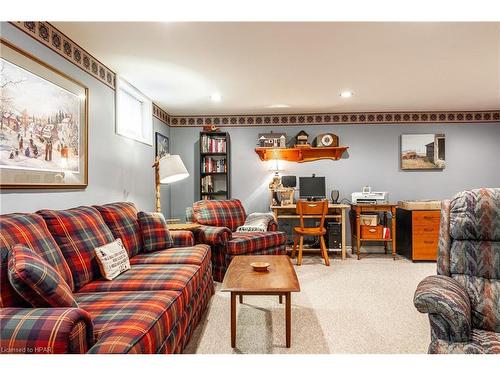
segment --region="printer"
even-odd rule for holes
[[[388,192],[375,192],[371,191],[371,187],[367,186],[362,188],[362,192],[356,192],[352,193],[351,200],[353,204],[382,204],[388,202]]]

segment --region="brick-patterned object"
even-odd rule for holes
[[[89,283],[78,291],[82,293],[95,293],[125,291],[143,291],[166,290],[172,290],[181,291],[185,301],[189,301],[194,291],[198,288],[201,281],[201,269],[199,266],[186,264],[169,264],[165,265],[151,264],[145,265],[134,265],[131,269],[117,277],[112,281],[104,280],[96,280]]]
[[[124,354],[128,353],[143,354],[156,353],[161,351],[164,340],[174,328],[183,313],[184,305],[179,291],[142,291],[110,293],[80,293],[75,296],[80,306],[91,315],[93,321],[96,343],[89,353],[99,353],[103,354],[118,353]]]
[[[170,234],[172,238],[173,243],[173,247],[191,247],[195,245],[195,241],[193,233],[191,231],[183,230],[178,230],[174,231],[170,231]]]
[[[442,202],[437,266],[438,276],[429,276],[420,283],[417,289],[414,302],[419,311],[428,313],[431,329],[431,343],[428,348],[430,353],[456,352],[469,353],[485,353],[498,351],[500,347],[500,279],[500,188],[483,188],[459,193],[450,200]],[[484,330],[484,334],[477,333]]]
[[[257,251],[269,248],[273,248],[284,244],[286,240],[286,236],[284,232],[234,232],[231,240],[227,242],[227,253],[232,255],[251,254],[255,253]]]
[[[8,257],[8,265],[9,279],[11,284],[19,295],[34,307],[78,307],[70,287],[54,268],[27,246],[23,245],[16,245],[11,248]]]
[[[230,200],[203,200],[193,203],[194,217],[196,222],[203,225],[222,227],[227,227],[233,232],[240,226],[244,224],[246,217],[246,212],[240,200],[236,199]]]
[[[23,244],[35,251],[40,256],[49,264],[56,269],[72,290],[74,287],[72,275],[67,263],[58,245],[50,233],[45,222],[41,216],[35,214],[23,213],[13,213],[0,216],[0,281],[1,285],[0,292],[0,307],[21,307],[26,305],[25,303],[12,288],[8,280],[7,261],[8,253],[13,245],[18,244]]]
[[[143,244],[143,252],[152,252],[169,248],[173,246],[173,240],[167,227],[167,223],[162,213],[149,213],[140,211],[138,214],[138,218]]]
[[[80,308],[1,308],[0,313],[0,349],[2,354],[62,354],[69,353],[82,354],[87,352],[94,342],[93,335],[93,326],[91,318],[88,312]]]
[[[94,248],[98,247],[114,241],[113,234],[107,226],[99,212],[94,207],[82,206],[66,210],[41,210],[37,212],[43,217],[50,232],[57,242],[72,272],[76,291],[101,275],[95,256]]]
[[[115,238],[120,238],[130,257],[137,255],[142,250],[142,239],[139,225],[137,217],[138,211],[134,203],[130,202],[118,202],[99,206],[94,206],[99,212]]]

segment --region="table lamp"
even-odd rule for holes
[[[269,171],[274,172],[275,174],[269,186],[270,189],[277,189],[282,187],[281,178],[279,174],[279,173],[283,173],[285,170],[282,168],[280,168],[279,161],[278,159],[273,159],[270,166]]]
[[[156,202],[156,212],[161,212],[160,193],[160,184],[167,184],[182,180],[188,177],[189,174],[186,168],[179,155],[173,155],[167,154],[161,158],[157,157],[153,166],[155,169]]]

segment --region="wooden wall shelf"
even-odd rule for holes
[[[274,160],[274,159],[290,161],[299,163],[324,159],[338,160],[349,147],[313,147],[309,146],[307,147],[279,148],[271,148],[259,147],[254,150],[259,156],[262,161]]]

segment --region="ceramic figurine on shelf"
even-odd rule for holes
[[[218,127],[212,124],[208,124],[203,126],[203,131],[206,132],[216,132],[220,130]]]
[[[275,190],[283,188],[282,181],[281,183],[281,178],[277,172],[273,177],[273,179],[269,185],[269,189],[271,190]]]
[[[308,139],[309,136],[308,135],[304,130],[302,130],[296,135],[295,140],[295,147],[300,147],[309,146]]]

